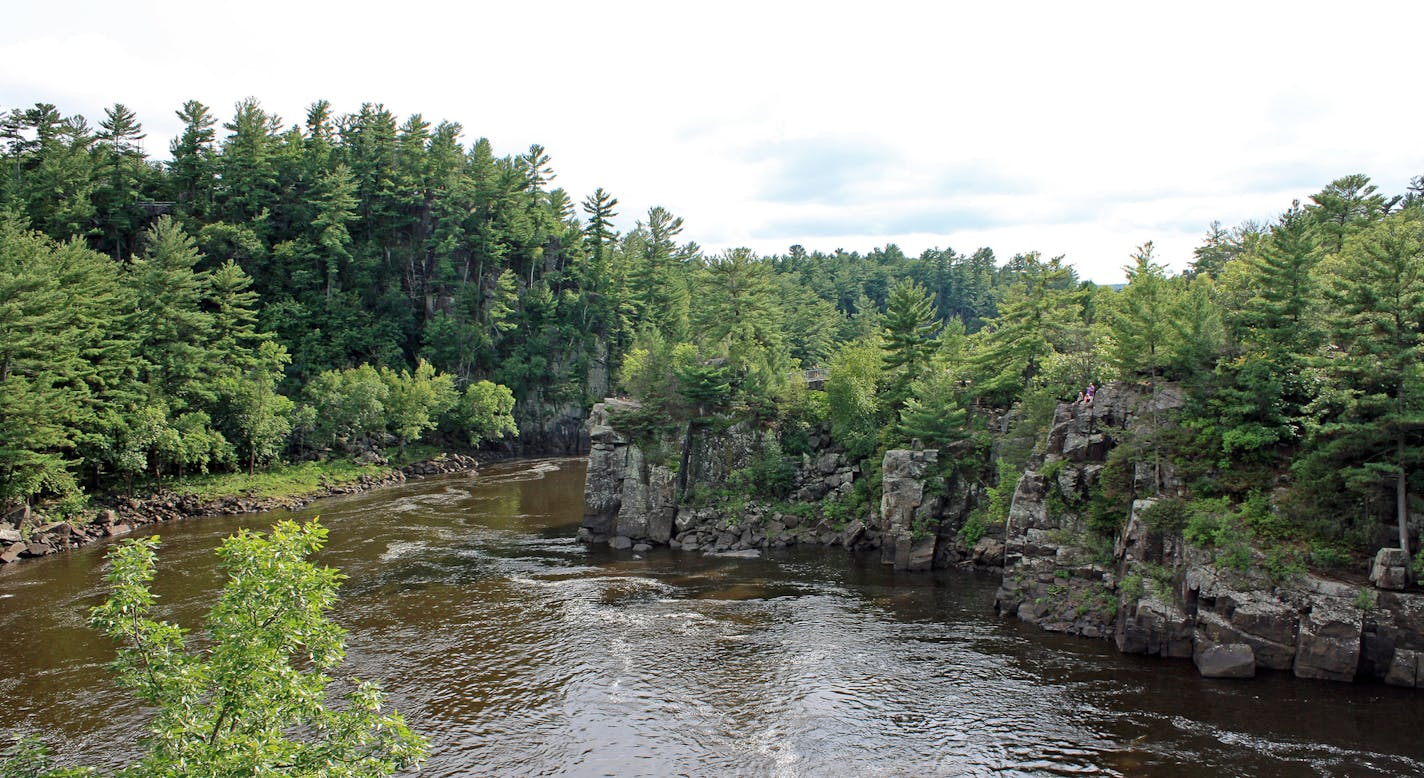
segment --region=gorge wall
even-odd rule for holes
[[[1092,404],[1064,403],[1057,407],[1045,444],[1016,482],[1006,522],[966,531],[987,500],[983,484],[947,465],[976,456],[968,443],[943,450],[890,450],[872,475],[836,449],[823,429],[811,434],[811,451],[801,455],[787,501],[765,502],[727,493],[729,476],[752,465],[772,441],[770,434],[741,425],[693,433],[687,463],[688,495],[720,490],[721,500],[679,499],[676,459],[660,463],[617,427],[618,414],[638,407],[626,401],[609,400],[594,407],[588,425],[591,446],[581,540],[637,550],[664,544],[684,551],[741,554],[802,543],[825,544],[876,555],[883,563],[908,572],[963,565],[1001,576],[995,606],[1000,614],[1058,632],[1114,641],[1119,651],[1192,661],[1207,677],[1249,677],[1261,670],[1288,671],[1305,678],[1347,681],[1370,677],[1404,687],[1424,686],[1424,595],[1403,590],[1403,561],[1382,562],[1374,574],[1379,586],[1301,573],[1273,580],[1264,564],[1228,567],[1177,535],[1156,530],[1148,515],[1180,503],[1186,489],[1164,458],[1153,455],[1150,439],[1185,401],[1179,387],[1102,386]],[[878,477],[882,498],[862,515],[845,515],[836,508],[867,477]],[[1106,509],[1117,532],[1111,539],[1092,527]],[[1118,503],[1102,501],[1104,478],[1113,479]]]

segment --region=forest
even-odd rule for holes
[[[184,126],[163,160],[148,157],[140,118],[117,103],[96,124],[45,103],[0,113],[0,501],[83,500],[86,493],[208,471],[255,470],[285,459],[437,439],[478,445],[621,391],[643,403],[632,424],[653,436],[745,419],[778,431],[784,460],[767,462],[761,488],[772,489],[809,430],[821,424],[856,459],[872,463],[890,446],[962,444],[978,458],[975,471],[994,488],[1029,460],[1054,407],[1094,382],[1179,383],[1190,399],[1170,433],[1123,449],[1173,463],[1194,500],[1272,507],[1248,528],[1325,564],[1393,537],[1406,548],[1424,448],[1424,176],[1402,193],[1380,192],[1365,174],[1343,175],[1267,222],[1208,226],[1187,270],[1169,274],[1148,242],[1123,259],[1127,284],[1112,288],[1081,280],[1063,257],[932,248],[912,258],[892,244],[866,251],[706,252],[688,238],[682,217],[653,206],[625,233],[614,228],[620,202],[603,188],[580,196],[558,188],[550,153],[539,145],[503,158],[456,122],[397,117],[378,103],[343,114],[322,100],[291,124],[247,98],[221,123],[210,107],[191,100],[175,111]],[[1008,438],[989,444],[989,418],[1008,419]],[[867,510],[875,495],[861,492],[853,510]]]

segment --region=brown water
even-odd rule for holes
[[[332,532],[321,560],[349,574],[336,618],[351,631],[348,666],[359,677],[378,680],[434,746],[423,776],[509,775],[872,776],[964,775],[1344,776],[1424,774],[1424,695],[1372,684],[1340,685],[1275,675],[1242,682],[1200,680],[1189,663],[1119,656],[1106,642],[1056,637],[992,616],[993,580],[966,573],[899,575],[836,550],[799,549],[751,561],[658,551],[642,555],[586,549],[572,540],[581,512],[583,461],[565,458],[490,466],[479,475],[444,477],[312,506]],[[61,756],[110,768],[131,758],[145,714],[107,680],[108,644],[85,626],[87,610],[101,598],[99,548],[0,570],[0,729],[41,732]],[[210,551],[238,526],[266,527],[277,514],[209,519],[164,526],[158,587],[169,616],[196,625],[219,583]]]

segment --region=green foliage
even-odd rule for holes
[[[853,459],[865,459],[871,454],[877,442],[885,411],[880,398],[881,362],[881,348],[878,339],[873,338],[849,343],[842,347],[832,359],[825,385],[827,412],[833,438],[846,448]]]
[[[339,486],[356,483],[363,477],[377,476],[387,472],[388,468],[377,465],[362,465],[346,459],[332,459],[322,462],[308,461],[292,464],[277,464],[251,475],[241,472],[192,475],[170,482],[167,487],[176,494],[193,496],[202,500],[214,500],[233,495],[240,495],[258,498],[285,498],[312,494],[327,486]]]
[[[108,409],[104,403],[117,399],[107,389],[120,379],[129,345],[121,326],[128,300],[107,260],[76,242],[60,244],[27,229],[13,213],[0,212],[0,500],[28,500],[39,494],[69,494],[78,487],[72,474],[85,443],[100,429]]]
[[[1134,572],[1124,577],[1119,584],[1119,591],[1126,601],[1133,602],[1142,598],[1146,592],[1145,582],[1143,576],[1139,573]]]
[[[316,566],[306,559],[323,545],[327,531],[314,521],[307,524],[278,523],[267,536],[244,530],[226,540],[217,552],[228,583],[207,618],[203,647],[191,646],[184,628],[152,617],[157,538],[125,541],[109,553],[108,599],[93,610],[92,624],[120,644],[113,666],[118,682],[154,710],[144,757],[119,775],[224,776],[281,775],[340,776],[385,776],[422,761],[427,741],[409,729],[398,712],[382,713],[384,696],[376,684],[335,680],[330,674],[344,658],[345,632],[328,619],[341,577],[334,569]],[[334,687],[347,687],[340,703],[333,699]]]
[[[1108,375],[1180,379],[1190,395],[1182,434],[1131,442],[1133,456],[1173,464],[1195,494],[1243,497],[1290,472],[1289,495],[1281,501],[1296,530],[1358,551],[1384,521],[1406,526],[1408,494],[1419,491],[1424,401],[1420,198],[1387,196],[1360,173],[1338,178],[1273,222],[1209,227],[1188,273],[1169,278],[1144,244],[1121,291],[1080,282],[1061,259],[1026,251],[1001,263],[989,247],[966,254],[935,247],[912,258],[892,243],[866,252],[791,250],[769,258],[741,248],[706,257],[673,213],[655,206],[624,235],[615,230],[618,200],[602,188],[581,201],[555,185],[552,158],[542,146],[501,158],[488,138],[464,143],[460,124],[399,117],[378,103],[341,113],[320,99],[293,125],[248,97],[222,121],[196,100],[181,105],[169,162],[144,158],[142,118],[120,103],[107,108],[96,127],[45,102],[4,115],[0,287],[0,501],[32,500],[75,493],[79,482],[103,487],[239,467],[255,471],[307,446],[416,445],[439,434],[485,440],[515,429],[510,401],[519,400],[522,424],[611,393],[610,369],[648,412],[647,426],[728,423],[738,417],[781,432],[787,452],[804,448],[809,424],[828,419],[834,439],[854,461],[872,461],[882,445],[951,443],[985,406],[1011,415],[995,455],[1023,467],[1039,450],[1056,404]],[[1106,487],[1081,508],[1104,534],[1120,523],[1132,484]],[[827,369],[825,394],[803,391],[798,367]],[[172,212],[152,219],[150,208],[169,201]],[[472,386],[507,386],[507,396]]]
[[[1186,500],[1173,498],[1157,501],[1139,513],[1139,517],[1150,530],[1164,535],[1175,536],[1181,533],[1185,527],[1188,519],[1186,511]]]
[[[939,317],[927,290],[912,280],[902,280],[891,287],[888,294],[887,307],[883,321],[884,331],[884,351],[883,362],[888,375],[888,408],[893,411],[901,407],[911,392],[911,385],[921,377],[935,350],[935,336]]]
[[[1021,257],[1021,268],[999,304],[999,315],[987,323],[983,334],[975,339],[972,360],[978,377],[977,393],[998,407],[1007,407],[1039,376],[1045,363],[1053,354],[1083,348],[1085,327],[1082,316],[1081,296],[1074,286],[1073,272],[1057,257],[1045,262],[1036,252]]]
[[[1316,568],[1339,571],[1347,569],[1352,566],[1353,560],[1348,550],[1340,545],[1316,538],[1309,543],[1309,563]]]
[[[231,378],[223,391],[231,401],[233,434],[243,442],[247,450],[248,472],[252,475],[259,463],[266,466],[280,455],[287,439],[293,428],[293,412],[296,404],[277,390],[282,370],[291,360],[284,347],[271,341],[260,345],[256,362],[241,380]]]
[[[986,490],[987,503],[985,524],[1005,524],[1008,518],[1013,496],[1021,473],[1014,464],[1004,459],[998,460],[997,479],[994,485]]]
[[[10,746],[0,753],[0,778],[76,778],[95,774],[92,770],[87,768],[56,768],[45,745],[39,737],[31,735],[13,738]]]
[[[727,485],[734,493],[776,501],[786,499],[793,489],[796,470],[795,463],[783,454],[779,444],[772,442],[759,453],[747,467],[734,471],[728,475]]]
[[[1378,607],[1378,593],[1371,589],[1360,588],[1357,592],[1353,602],[1354,606],[1360,610],[1368,612]]]
[[[1110,319],[1114,346],[1114,361],[1123,380],[1135,380],[1138,375],[1150,375],[1155,381],[1169,357],[1171,329],[1170,310],[1171,300],[1165,268],[1154,261],[1152,242],[1147,242],[1133,256],[1134,264],[1124,267],[1129,283],[1121,293]]]
[[[961,540],[965,546],[972,548],[985,534],[987,528],[982,513],[975,511],[966,519],[959,532]]]
[[[409,443],[421,438],[423,434],[437,426],[439,418],[455,407],[460,399],[455,387],[454,376],[439,373],[427,362],[421,359],[414,372],[380,369],[380,377],[387,389],[384,405],[385,425],[396,437],[403,449]]]
[[[456,410],[458,422],[467,435],[469,443],[476,446],[488,440],[494,440],[518,435],[518,427],[512,415],[516,403],[510,388],[483,380],[468,385],[460,396]]]
[[[964,438],[967,434],[965,427],[967,416],[966,402],[968,393],[958,375],[936,361],[931,362],[926,372],[909,384],[909,393],[901,410],[897,434],[898,442],[905,443],[917,439],[929,448],[941,448]]]

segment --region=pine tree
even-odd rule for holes
[[[197,224],[206,219],[211,210],[215,183],[214,173],[216,153],[214,147],[216,118],[212,116],[208,107],[195,100],[188,100],[176,114],[177,118],[184,123],[184,130],[170,144],[171,159],[169,169],[173,189],[176,196],[178,213],[192,224]]]
[[[1316,430],[1317,457],[1323,456],[1340,466],[1348,484],[1364,491],[1392,482],[1401,549],[1408,550],[1408,476],[1424,459],[1424,339],[1424,214],[1412,209],[1387,218],[1346,241],[1341,257],[1330,264],[1328,294],[1337,311],[1331,322],[1335,348],[1327,364],[1338,382],[1326,400],[1333,402],[1332,412]]]
[[[939,327],[938,313],[926,289],[915,281],[902,280],[890,288],[884,320],[884,366],[889,376],[888,409],[893,412],[901,407],[910,393],[910,385],[920,377],[936,347],[935,336]]]
[[[1114,339],[1114,359],[1122,377],[1131,381],[1141,374],[1147,374],[1155,387],[1163,367],[1169,358],[1168,345],[1171,333],[1169,314],[1172,300],[1164,267],[1154,261],[1153,245],[1149,240],[1133,256],[1133,264],[1123,267],[1129,283],[1121,292],[1110,320]]]
[[[1008,287],[998,307],[998,313],[975,338],[975,352],[972,358],[976,373],[980,378],[974,393],[1006,406],[1017,398],[1040,374],[1046,361],[1082,329],[1081,292],[1074,287],[1071,271],[1062,265],[1060,256],[1045,262],[1034,252],[1025,257],[1022,271]]]
[[[96,136],[100,142],[99,183],[95,196],[100,223],[98,230],[108,251],[116,261],[124,257],[143,218],[137,204],[141,197],[140,186],[145,164],[141,142],[146,136],[134,113],[121,103],[105,109],[105,119],[100,122],[101,131]]]

